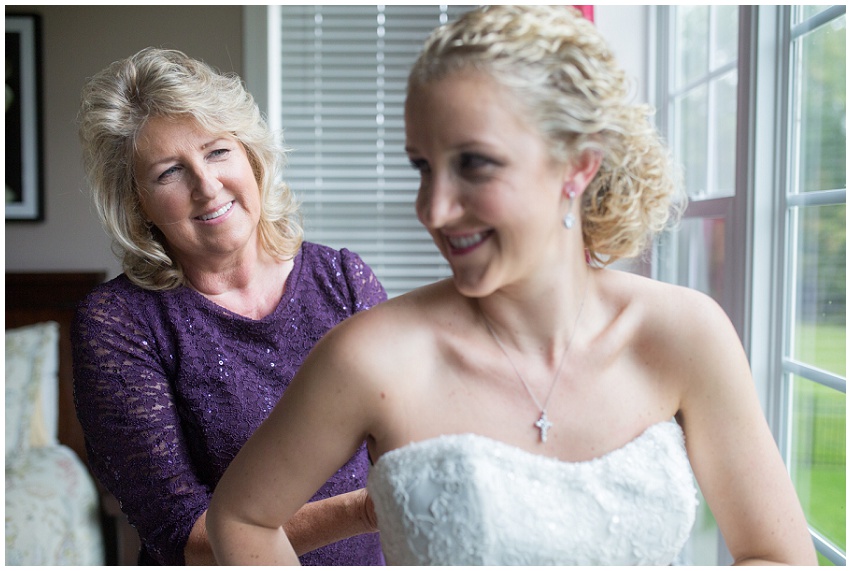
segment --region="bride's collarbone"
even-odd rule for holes
[[[446,434],[478,434],[535,453],[553,457],[566,461],[582,461],[595,458],[621,447],[652,425],[672,418],[676,412],[674,401],[656,393],[652,387],[605,375],[601,382],[587,383],[579,390],[567,383],[557,385],[546,408],[547,422],[552,423],[546,430],[546,442],[541,442],[542,430],[537,424],[541,419],[541,408],[529,398],[517,380],[502,383],[498,388],[480,377],[461,379],[450,375],[424,382],[419,390],[399,400],[394,415],[396,428],[388,431],[390,448]],[[539,402],[545,398],[539,391]],[[531,388],[540,391],[541,386]]]

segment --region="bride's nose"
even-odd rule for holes
[[[427,228],[433,229],[440,228],[457,219],[463,214],[463,206],[458,186],[449,176],[433,176],[430,180],[422,182],[417,196],[416,207],[418,219]]]

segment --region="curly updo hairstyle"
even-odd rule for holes
[[[301,216],[294,196],[286,184],[278,180],[287,156],[263,119],[255,102],[237,75],[219,73],[208,65],[175,50],[147,48],[130,57],[113,63],[90,79],[82,91],[78,123],[84,164],[96,210],[105,228],[113,240],[113,250],[122,261],[124,273],[135,283],[145,289],[168,290],[185,283],[184,271],[172,256],[162,233],[145,220],[139,198],[140,189],[134,175],[134,161],[139,133],[150,118],[159,117],[179,119],[189,117],[210,133],[232,135],[244,146],[259,186],[262,206],[258,229],[262,246],[279,259],[293,258],[304,240]]]
[[[622,258],[635,257],[644,251],[654,234],[662,230],[685,204],[680,194],[679,173],[651,120],[652,110],[648,105],[629,103],[626,78],[597,28],[574,8],[566,6],[497,6],[480,7],[433,31],[409,76],[408,90],[456,72],[482,71],[512,91],[550,145],[553,159],[566,162],[588,151],[600,153],[602,166],[582,196],[583,239],[591,260],[603,266]]]

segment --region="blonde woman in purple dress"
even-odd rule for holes
[[[93,472],[119,503],[141,539],[140,565],[214,564],[205,526],[208,503],[216,484],[238,450],[274,407],[315,342],[336,324],[387,299],[372,270],[354,253],[305,242],[293,194],[277,177],[284,156],[238,77],[222,74],[180,52],[150,48],[115,63],[93,77],[84,89],[80,114],[80,133],[95,206],[123,261],[124,274],[95,289],[79,307],[73,331],[75,398]],[[304,564],[367,565],[383,563],[371,507],[364,489],[369,463],[365,446],[359,444],[285,525]]]

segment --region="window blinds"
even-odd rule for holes
[[[284,176],[302,203],[305,220],[306,239],[338,248],[345,247],[359,254],[375,272],[391,297],[450,275],[450,268],[415,215],[414,203],[418,186],[418,174],[411,168],[404,151],[404,103],[407,75],[430,30],[470,8],[455,6],[281,6],[281,117],[285,145],[291,150]]]

